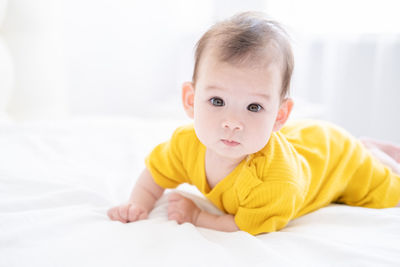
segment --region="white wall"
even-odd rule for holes
[[[302,45],[297,47],[297,65],[293,79],[292,91],[295,97],[305,98],[314,103],[320,103],[323,108],[323,118],[339,124],[357,136],[368,136],[400,142],[400,107],[399,103],[400,95],[400,35],[389,36],[376,34],[366,35],[353,35],[340,36],[307,36],[306,40],[302,40]]]
[[[191,78],[193,50],[194,43],[205,27],[211,23],[213,8],[211,1],[138,1],[108,0],[102,1],[90,0],[80,1],[65,1],[64,26],[67,63],[69,78],[69,98],[71,111],[74,115],[89,114],[132,115],[148,116],[153,115],[167,115],[171,113],[181,113],[180,98],[180,86],[182,82]]]

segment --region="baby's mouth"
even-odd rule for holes
[[[240,143],[232,140],[222,139],[220,140],[226,145],[232,147],[238,146]]]

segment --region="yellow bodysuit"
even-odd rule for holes
[[[157,146],[146,159],[146,165],[157,184],[164,188],[174,188],[182,183],[188,183],[196,186],[212,203],[225,212],[234,215],[237,226],[242,230],[254,235],[259,233],[272,232],[283,228],[290,220],[316,210],[333,202],[373,208],[395,207],[400,200],[400,177],[373,157],[361,143],[342,129],[326,122],[308,120],[290,122],[279,131],[272,134],[266,146],[258,152],[247,157],[228,175],[213,188],[209,187],[205,173],[205,157],[206,147],[198,140],[192,125],[178,128],[173,134],[170,140]]]

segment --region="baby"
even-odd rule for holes
[[[194,124],[178,128],[173,134],[170,140],[157,146],[146,159],[146,168],[141,174],[127,203],[111,208],[108,212],[109,218],[126,223],[145,219],[163,193],[165,188],[174,188],[183,182],[195,185],[205,197],[226,214],[214,215],[200,209],[189,199],[177,193],[169,195],[168,219],[181,223],[188,222],[198,226],[228,232],[242,230],[254,235],[276,231],[284,227],[293,219],[328,205],[333,202],[373,208],[395,207],[400,202],[400,176],[392,171],[400,162],[400,147],[371,140],[365,140],[365,145],[340,128],[326,122],[307,120],[286,123],[293,106],[293,101],[288,97],[293,64],[293,56],[287,35],[278,23],[267,20],[260,13],[244,12],[215,25],[203,35],[197,44],[193,80],[183,84],[182,93],[183,106],[188,116],[194,119]],[[388,158],[393,167],[385,165],[371,154],[367,146],[377,149]]]

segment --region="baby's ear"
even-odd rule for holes
[[[184,82],[182,86],[182,101],[184,108],[185,111],[188,116],[193,119],[194,117],[194,86],[192,82]]]
[[[289,117],[290,114],[294,104],[293,100],[291,98],[287,98],[283,100],[279,108],[277,116],[273,129],[273,131],[277,131],[281,129],[281,128],[285,123]]]

